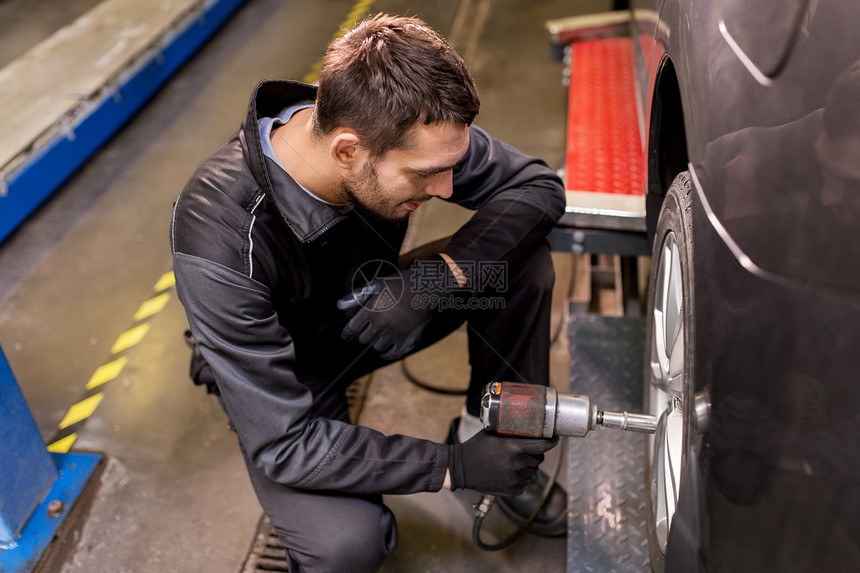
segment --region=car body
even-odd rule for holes
[[[656,571],[860,571],[860,237],[860,67],[860,2],[825,0],[635,0],[631,3],[638,88],[645,119],[647,175],[645,183],[648,227],[653,244],[644,408],[661,418],[657,435],[646,442],[646,476],[652,568]]]

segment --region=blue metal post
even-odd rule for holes
[[[57,476],[57,472],[4,355],[0,349],[0,544],[8,544],[14,541],[32,513],[49,490]]]
[[[1,348],[0,351],[0,573],[23,573],[31,571],[38,563],[42,555],[57,534],[60,526],[101,461],[100,454],[52,454],[48,452]]]

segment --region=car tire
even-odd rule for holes
[[[656,434],[646,437],[644,461],[645,495],[648,515],[649,552],[653,571],[663,573],[665,569],[671,523],[677,507],[682,474],[687,462],[686,457],[695,434],[693,382],[694,336],[694,292],[692,202],[694,198],[690,173],[686,170],[677,176],[668,190],[660,212],[652,250],[647,314],[644,389],[644,411],[659,418]]]

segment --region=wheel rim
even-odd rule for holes
[[[684,317],[682,264],[675,235],[671,232],[666,235],[661,249],[658,270],[656,277],[650,352],[649,413],[658,417],[657,430],[649,442],[649,449],[651,465],[651,485],[650,490],[653,523],[661,553],[665,555],[669,531],[677,503],[680,484],[682,446],[684,439],[684,425],[682,408],[684,403]]]

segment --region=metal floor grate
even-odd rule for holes
[[[284,548],[273,528],[271,521],[264,515],[259,523],[256,536],[248,556],[240,573],[260,573],[285,572],[289,571]]]
[[[649,563],[643,469],[644,435],[598,429],[585,439],[568,438],[568,497],[567,573],[585,573],[595,571],[619,573],[640,573],[651,570]],[[642,408],[642,382],[645,330],[645,318],[573,315],[569,321],[571,392],[588,395],[598,407],[639,412]]]

